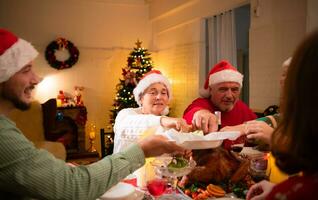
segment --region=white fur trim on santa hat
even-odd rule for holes
[[[156,83],[163,83],[166,87],[168,91],[168,96],[170,101],[171,97],[171,85],[167,78],[160,74],[154,73],[148,75],[142,79],[141,79],[137,85],[134,89],[133,92],[135,100],[140,107],[141,105],[141,95],[151,84]]]
[[[17,72],[19,71],[26,65],[37,57],[38,53],[34,47],[28,42],[20,38],[14,44],[1,55],[0,56],[0,83],[7,81],[7,80]]]
[[[242,86],[243,79],[243,75],[237,71],[231,70],[223,70],[221,71],[220,71],[210,75],[209,80],[209,85],[211,85],[223,82],[235,82]]]
[[[231,70],[224,70],[217,72],[210,75],[209,78],[209,86],[219,83],[226,82],[234,82],[238,83],[242,88],[243,76],[243,75],[237,71]],[[210,95],[209,88],[201,88],[199,91],[200,96],[206,98],[208,98]]]

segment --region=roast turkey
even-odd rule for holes
[[[209,183],[214,183],[218,184],[227,181],[231,180],[233,182],[237,182],[244,178],[248,174],[249,161],[241,158],[235,153],[233,153],[221,147],[220,148],[201,150],[194,150],[192,157],[196,161],[197,165],[187,177],[187,178],[190,183],[198,182]]]

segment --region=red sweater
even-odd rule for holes
[[[247,105],[240,100],[239,99],[231,111],[227,112],[222,112],[221,110],[221,127],[238,125],[243,123],[247,121],[256,119],[257,116],[249,109]],[[193,116],[195,112],[202,109],[206,109],[212,111],[210,112],[214,113],[214,111],[219,111],[212,103],[209,98],[198,98],[192,102],[187,108],[184,112],[183,118],[187,121],[188,125],[192,123]],[[241,140],[245,140],[245,137],[241,137],[234,141],[226,140],[224,142],[224,147],[228,149],[229,149],[231,145],[237,143],[241,143]]]
[[[271,192],[266,198],[266,200],[282,200],[280,199],[289,200],[317,200],[318,198],[317,194],[318,184],[318,173],[311,175],[299,176],[291,177],[285,181],[275,186]]]

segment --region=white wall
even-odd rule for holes
[[[318,28],[318,14],[317,9],[318,11],[318,1],[316,0],[307,0],[307,32],[313,31],[314,30]]]
[[[266,106],[279,103],[279,79],[281,71],[281,65],[287,58],[291,56],[297,45],[305,35],[306,31],[306,1],[300,0],[282,0],[278,1],[272,0],[259,1],[259,17],[252,14],[251,17],[250,40],[250,106],[254,108],[264,109]],[[251,8],[256,8],[257,1],[252,1]]]
[[[126,61],[129,53],[135,45],[137,38],[143,41],[143,45],[146,49],[151,39],[151,26],[148,18],[148,6],[143,3],[143,1],[107,0],[35,0],[21,1],[23,0],[0,0],[0,27],[9,29],[21,37],[33,43],[40,53],[34,64],[35,70],[42,76],[51,78],[53,84],[36,93],[36,98],[42,102],[50,98],[55,98],[60,89],[72,93],[74,85],[85,86],[84,101],[88,111],[88,123],[92,122],[96,124],[97,130],[107,127],[109,120],[110,109],[115,95],[115,86],[121,77],[121,69],[126,66]],[[74,43],[80,51],[80,55],[78,63],[71,68],[59,71],[52,68],[47,64],[43,54],[47,45],[59,36],[64,37]],[[101,143],[96,142],[97,146]]]

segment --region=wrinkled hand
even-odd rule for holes
[[[262,141],[268,144],[270,144],[271,137],[274,130],[272,127],[271,127],[266,123],[262,121],[257,121],[253,120],[255,121],[249,121],[245,123],[245,134],[246,134],[248,139],[257,139]]]
[[[250,187],[250,188],[247,194],[246,199],[249,200],[264,200],[266,197],[271,191],[275,185],[275,184],[272,183],[268,181],[264,180],[260,182]]]
[[[204,134],[215,131],[217,131],[218,127],[217,120],[216,116],[209,111],[204,109],[196,112],[195,113],[193,117],[192,123],[194,128],[196,129],[200,129],[202,130]]]
[[[161,126],[163,126],[165,128],[173,128],[177,130],[177,131],[186,132],[190,132],[192,130],[192,126],[187,124],[185,120],[181,118],[175,118],[163,116],[160,119]]]
[[[172,154],[180,154],[182,155],[187,153],[189,151],[177,145],[176,144],[175,142],[171,141],[170,141],[165,137],[161,135],[152,135],[138,142],[139,147],[140,146],[144,153],[145,157],[154,157],[159,156],[165,153]]]

